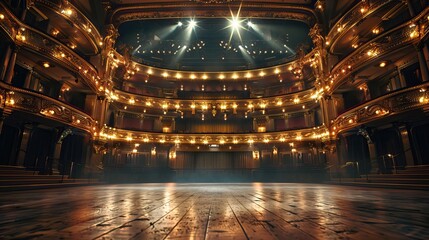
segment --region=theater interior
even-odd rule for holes
[[[335,239],[429,239],[429,2],[424,0],[179,0],[0,0],[0,216],[0,239]]]

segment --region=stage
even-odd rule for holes
[[[132,239],[324,239],[429,239],[429,196],[426,191],[396,190],[325,185],[319,184],[258,183],[228,184],[205,183],[185,184],[165,183],[167,184],[138,184],[104,185],[2,193],[0,197],[0,239]]]

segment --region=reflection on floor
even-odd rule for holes
[[[429,196],[426,191],[391,190],[310,184],[264,184],[260,183],[238,184],[142,184],[94,186],[4,193],[0,197],[0,238],[41,239],[162,239],[166,238],[193,239],[389,239],[429,239]]]

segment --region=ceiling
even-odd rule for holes
[[[295,59],[296,51],[301,46],[310,51],[313,43],[308,35],[309,28],[307,24],[298,21],[275,19],[261,19],[239,18],[234,22],[229,18],[199,18],[194,20],[187,18],[171,18],[169,19],[150,19],[125,22],[119,26],[119,36],[116,47],[118,51],[124,54],[128,51],[136,61],[147,65],[170,69],[193,71],[229,71],[253,69],[273,66]],[[195,22],[195,27],[191,27],[191,21]]]

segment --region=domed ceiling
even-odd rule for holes
[[[298,49],[302,47],[306,51],[310,51],[312,47],[312,41],[308,35],[309,27],[306,23],[300,21],[276,19],[265,19],[261,18],[253,19],[245,18],[241,19],[232,17],[233,18],[202,18],[190,19],[181,18],[136,20],[122,23],[119,27],[119,36],[116,46],[117,50],[124,54],[130,54],[135,61],[151,66],[176,70],[201,71],[233,71],[269,67],[294,60]]]

